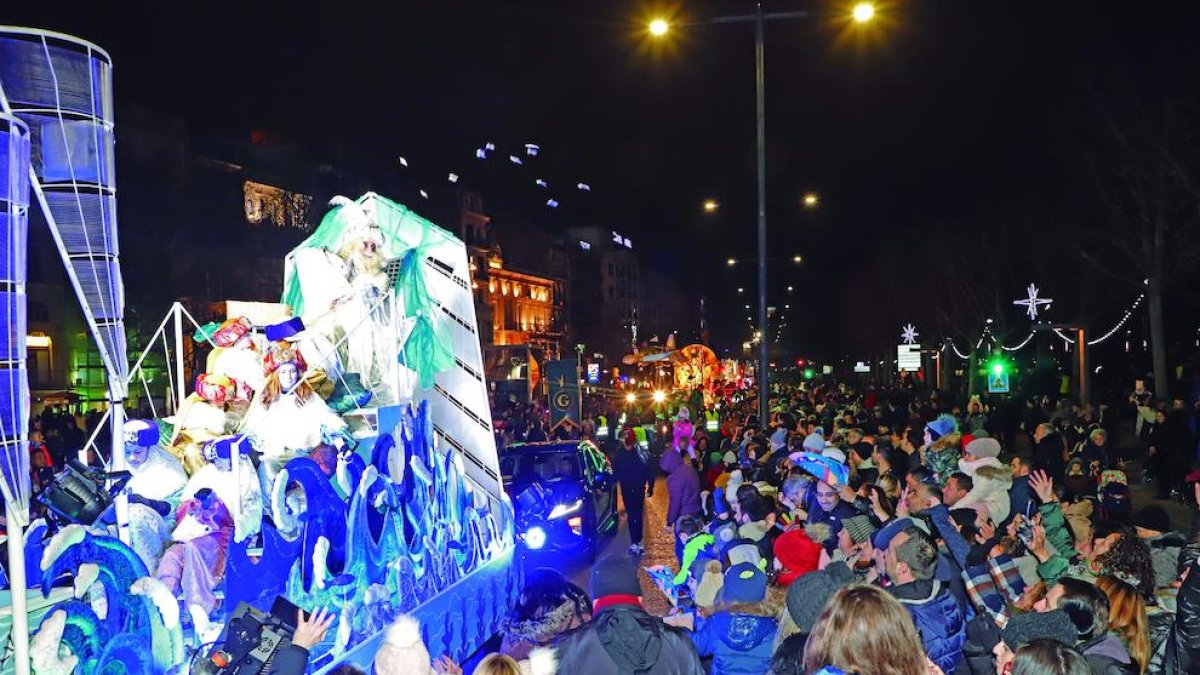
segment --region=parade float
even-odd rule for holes
[[[1,360],[4,500],[7,514],[8,612],[0,621],[15,647],[6,671],[46,673],[187,673],[228,640],[230,619],[264,618],[264,635],[286,634],[293,617],[280,616],[279,606],[332,610],[339,617],[324,642],[310,652],[310,673],[350,662],[367,669],[387,626],[402,613],[416,616],[429,652],[463,659],[494,635],[519,589],[513,557],[512,510],[500,483],[465,247],[457,238],[404,207],[370,192],[355,200],[337,197],[317,229],[286,257],[281,303],[227,303],[221,320],[202,326],[177,302],[131,368],[126,358],[113,177],[110,60],[100,48],[69,36],[0,26],[0,204],[9,241],[5,281],[6,356]],[[111,395],[105,425],[112,437],[108,457],[92,437],[79,462],[61,470],[44,499],[52,520],[29,520],[28,391],[24,376],[24,231],[30,194],[43,210],[106,365]],[[140,370],[149,350],[159,348],[171,364],[169,389],[155,419],[122,420],[123,402],[131,387],[148,387]],[[188,374],[183,355],[207,350],[203,372]],[[85,466],[90,451],[103,465]]]

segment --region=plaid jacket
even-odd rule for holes
[[[999,627],[1003,628],[1011,615],[1010,606],[1017,601],[1025,590],[1025,584],[1014,561],[1011,557],[1002,554],[988,559],[985,563],[965,568],[962,574],[968,594],[977,609],[988,614]]]

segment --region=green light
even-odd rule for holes
[[[803,372],[804,377],[806,380],[810,380],[814,378],[816,372],[811,368],[806,368]]]
[[[1002,375],[1005,369],[1003,363],[994,363],[992,366],[992,372],[997,375]]]

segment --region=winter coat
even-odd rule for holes
[[[1050,433],[1035,444],[1033,452],[1033,468],[1047,471],[1056,482],[1062,478],[1065,472],[1066,462],[1064,458],[1065,444],[1062,436],[1057,433]]]
[[[843,528],[842,519],[858,515],[858,511],[852,504],[841,500],[832,510],[827,512],[822,509],[814,497],[808,507],[808,525],[824,524],[829,526],[829,537],[822,542],[826,550],[831,553],[837,546],[839,533]],[[811,494],[815,495],[815,490]]]
[[[1180,555],[1188,541],[1182,533],[1174,532],[1167,532],[1160,535],[1150,537],[1144,540],[1150,550],[1156,588],[1163,588],[1171,585],[1178,577],[1178,566]]]
[[[1019,513],[1025,515],[1028,508],[1028,515],[1031,516],[1036,513],[1038,505],[1033,492],[1029,485],[1029,476],[1022,476],[1013,479],[1012,485],[1009,491],[1009,501],[1010,507],[1008,520],[1011,520],[1014,515]],[[998,526],[1004,521],[997,521]]]
[[[274,656],[268,675],[304,675],[307,670],[309,652],[305,648],[289,644],[288,646],[278,651]]]
[[[635,449],[618,448],[613,457],[613,473],[620,487],[623,497],[627,502],[631,498],[643,497],[647,484],[653,485],[653,475],[637,451],[635,445]]]
[[[890,591],[912,616],[926,651],[927,656],[946,673],[954,672],[963,656],[963,648],[966,641],[966,620],[962,609],[951,593],[938,580],[918,580],[907,584],[891,587]]]
[[[994,523],[1001,523],[1007,520],[1010,512],[1010,499],[1008,491],[1013,483],[1011,469],[1003,464],[997,458],[985,457],[973,461],[959,460],[959,469],[973,478],[973,487],[962,499],[955,504],[955,508],[965,508],[980,504],[986,505],[991,519]]]
[[[1094,675],[1137,675],[1139,668],[1133,664],[1127,650],[1118,637],[1112,633],[1107,633],[1099,637],[1076,646],[1076,650],[1082,654],[1090,667]]]
[[[1174,624],[1167,639],[1162,673],[1200,673],[1200,558],[1191,562],[1187,579],[1180,588],[1176,600],[1177,605]]]
[[[684,630],[665,625],[662,620],[633,605],[617,605],[600,609],[591,621],[561,636],[556,649],[560,673],[585,673],[597,675],[702,675],[703,671],[695,647]]]
[[[711,675],[756,675],[768,671],[773,651],[773,643],[778,627],[774,614],[766,603],[733,605],[700,622],[692,635],[692,639],[701,658],[713,657]]]
[[[684,460],[678,451],[668,450],[661,459],[661,467],[668,475],[667,482],[669,501],[666,523],[670,527],[681,517],[700,514],[702,509],[699,477],[692,465]]]

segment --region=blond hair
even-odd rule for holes
[[[827,665],[849,672],[876,675],[925,675],[928,671],[923,646],[910,615],[896,599],[880,588],[863,584],[855,584],[839,590],[832,596],[815,624],[806,644],[804,655],[805,673],[813,674]]]
[[[522,675],[518,662],[506,655],[497,653],[493,653],[483,658],[473,671],[474,675]]]
[[[1105,593],[1109,600],[1108,628],[1120,636],[1127,646],[1130,656],[1138,667],[1140,673],[1146,673],[1151,655],[1149,640],[1149,626],[1145,601],[1135,587],[1111,575],[1104,575],[1097,579],[1096,586]]]

